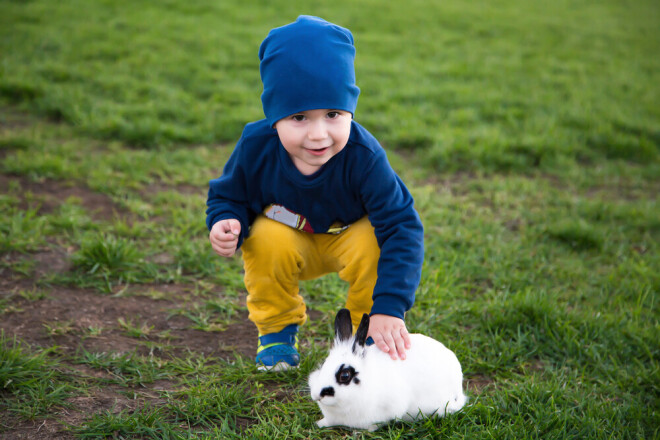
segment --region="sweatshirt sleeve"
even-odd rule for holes
[[[424,257],[423,228],[420,218],[414,207],[414,200],[404,184],[391,167],[383,150],[380,150],[367,170],[360,187],[362,200],[368,213],[369,220],[375,229],[377,240],[381,250],[377,271],[377,280],[373,294],[373,306],[370,314],[384,314],[404,318],[405,312],[411,308],[414,302],[416,290],[420,282],[422,265]]]
[[[241,246],[248,233],[249,226],[254,219],[248,207],[247,180],[245,170],[241,164],[240,156],[242,152],[242,141],[239,141],[223,170],[222,176],[210,181],[207,201],[206,222],[209,231],[217,221],[228,219],[238,219],[241,225],[241,232],[239,236],[237,248]]]

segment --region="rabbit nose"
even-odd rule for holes
[[[334,396],[335,392],[333,387],[326,387],[322,389],[320,393],[321,398],[325,396]]]

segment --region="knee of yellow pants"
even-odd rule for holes
[[[303,232],[298,231],[276,221],[261,216],[256,219],[251,228],[249,237],[245,241],[242,247],[245,273],[244,278],[246,288],[248,292],[247,303],[250,320],[254,322],[261,334],[277,332],[286,326],[292,324],[302,325],[306,319],[306,309],[303,299],[299,294],[298,282],[305,265],[305,256],[309,251],[309,244]]]

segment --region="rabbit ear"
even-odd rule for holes
[[[335,320],[335,333],[337,340],[342,341],[348,341],[352,336],[352,323],[349,309],[341,309],[337,314]]]
[[[369,315],[365,313],[363,316],[356,332],[355,339],[352,350],[355,354],[358,347],[363,349],[366,341],[369,328],[370,320]]]

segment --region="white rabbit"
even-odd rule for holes
[[[320,427],[341,425],[353,428],[373,430],[394,419],[412,420],[420,416],[444,415],[458,411],[466,404],[467,398],[463,392],[461,366],[455,354],[438,341],[420,334],[410,334],[411,347],[406,353],[406,360],[393,360],[375,345],[365,346],[369,324],[369,315],[364,315],[353,338],[350,312],[345,308],[337,313],[335,321],[335,342],[322,366],[310,374],[309,385],[312,399],[317,402],[324,417],[316,423]]]

